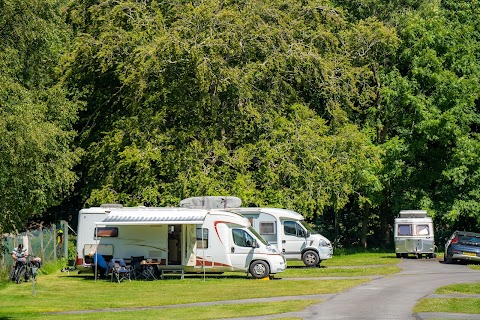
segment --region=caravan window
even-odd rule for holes
[[[99,227],[95,228],[95,237],[118,237],[118,228],[116,227]]]
[[[424,225],[417,225],[416,228],[416,234],[419,235],[429,235],[429,226],[426,224],[422,224]]]
[[[285,235],[291,235],[299,237],[306,237],[306,231],[295,221],[285,221],[283,222],[284,226],[284,231]]]
[[[206,228],[197,228],[196,231],[197,248],[208,248],[208,229]],[[202,229],[203,231],[203,236],[202,233]]]
[[[276,232],[275,226],[275,222],[261,222],[259,228],[260,226],[260,234],[275,234]]]
[[[243,247],[251,247],[253,243],[253,237],[242,229],[232,229],[232,234],[234,243],[238,246]]]
[[[398,236],[412,236],[412,229],[410,224],[399,224],[398,227]]]

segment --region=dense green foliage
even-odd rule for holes
[[[0,105],[7,116],[24,121],[24,126],[41,131],[28,133],[53,145],[26,149],[36,156],[16,166],[30,179],[14,180],[36,190],[36,202],[13,193],[29,194],[10,181],[0,184],[2,205],[16,212],[41,213],[68,190],[77,175],[81,177],[74,191],[75,198],[65,198],[64,207],[77,198],[79,207],[117,201],[126,205],[176,205],[184,197],[204,195],[236,195],[247,205],[286,207],[301,212],[331,238],[341,233],[348,244],[381,244],[390,241],[394,215],[401,209],[427,209],[434,217],[439,229],[465,228],[475,230],[480,225],[479,198],[479,61],[480,3],[469,1],[389,1],[367,0],[329,1],[318,0],[240,1],[236,0],[168,1],[123,0],[119,1],[71,0],[65,8],[52,1],[41,10],[31,9],[31,19],[12,20],[15,15],[1,14],[2,36],[22,21],[25,44],[2,42],[0,54],[5,56],[1,81],[22,87],[12,96],[0,85]],[[26,160],[6,139],[6,134],[0,135],[0,149]],[[85,150],[79,166],[73,170],[77,153],[72,153],[77,147]],[[37,105],[40,114],[25,111],[27,105]],[[73,142],[70,127],[73,123],[79,138]],[[2,164],[7,173],[14,171],[8,161]],[[7,2],[1,4],[11,10],[20,5]],[[46,35],[37,41],[25,40],[39,34]],[[29,28],[29,23],[37,23],[39,28]],[[6,123],[0,130],[9,130]]]
[[[68,27],[63,23],[56,3],[42,3],[34,1],[19,1],[1,0],[0,6],[0,92],[0,231],[23,230],[25,222],[33,215],[38,215],[64,198],[73,187],[77,175],[71,170],[80,157],[73,144],[74,132],[71,125],[76,121],[78,105],[67,98],[67,92],[55,76],[55,71],[70,37]]]

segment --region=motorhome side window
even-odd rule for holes
[[[95,234],[94,232],[95,237],[118,237],[118,228],[116,227],[99,227],[95,228]]]
[[[196,230],[197,248],[208,248],[208,229],[206,228],[197,228]],[[202,229],[203,231],[203,236],[202,233]]]
[[[291,235],[299,237],[304,237],[306,236],[306,232],[305,231],[297,222],[293,221],[284,221],[284,231],[285,235]]]
[[[429,226],[427,224],[423,224],[421,225],[416,225],[416,234],[419,235],[429,235]]]
[[[232,234],[234,243],[238,246],[245,247],[251,247],[253,243],[253,237],[242,229],[232,229]]]
[[[274,234],[276,233],[275,222],[262,222],[259,224],[260,234]]]
[[[412,236],[412,225],[410,224],[399,224],[398,227],[398,236]]]

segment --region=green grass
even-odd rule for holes
[[[103,280],[94,281],[92,276],[74,275],[68,275],[59,272],[54,274],[39,276],[36,288],[36,297],[32,293],[32,287],[30,283],[24,283],[20,285],[9,284],[0,291],[2,298],[0,302],[0,317],[18,313],[18,305],[20,300],[24,314],[38,314],[49,312],[75,310],[85,310],[109,308],[123,308],[157,306],[166,306],[174,304],[179,304],[240,299],[249,299],[280,296],[318,294],[339,292],[368,281],[367,279],[338,280],[301,280],[293,281],[279,280],[263,281],[250,278],[236,276],[208,277],[204,282],[201,277],[148,282],[142,281],[123,282],[119,284]]]
[[[219,305],[204,307],[187,307],[166,309],[156,308],[144,310],[138,310],[111,312],[102,312],[75,314],[33,314],[20,311],[11,316],[12,317],[7,319],[43,319],[47,320],[51,319],[60,320],[66,319],[70,320],[108,318],[112,317],[116,320],[145,319],[168,320],[172,319],[193,320],[201,320],[238,317],[240,315],[247,317],[248,316],[268,315],[280,313],[300,311],[313,304],[321,302],[321,300],[290,300],[281,302],[258,303],[231,305]]]
[[[279,275],[279,277],[293,277],[297,278],[306,277],[346,277],[365,276],[384,275],[396,273],[402,271],[399,267],[387,265],[388,266],[372,267],[342,268],[327,268],[329,267],[321,268],[289,268],[284,272]]]
[[[480,299],[476,298],[427,298],[422,300],[414,307],[414,312],[442,312],[457,313],[480,314]],[[480,294],[480,283],[462,283],[460,284],[454,284],[438,288],[436,291],[437,294]]]
[[[437,289],[436,292],[438,294],[480,294],[480,283],[464,283],[460,284],[454,284],[442,287]]]
[[[321,266],[327,267],[332,266],[356,266],[379,265],[388,265],[400,263],[400,259],[396,258],[395,253],[354,253],[356,254],[342,255],[334,255],[332,259],[325,260],[321,262]],[[304,266],[303,261],[288,261],[287,264],[288,267],[295,267]]]
[[[480,306],[479,299],[471,298],[427,298],[421,300],[414,308],[414,312],[436,312],[459,313],[476,314],[480,314]]]
[[[137,281],[117,283],[102,280],[94,281],[92,275],[78,274],[74,272],[69,274],[58,271],[64,266],[62,260],[57,264],[48,264],[42,267],[36,286],[36,296],[33,296],[31,283],[16,284],[10,283],[0,286],[0,319],[18,319],[22,318],[39,319],[82,319],[113,316],[117,319],[130,319],[134,317],[148,317],[158,319],[211,319],[244,316],[253,316],[298,311],[320,300],[310,300],[261,303],[230,304],[202,307],[158,308],[179,304],[245,299],[337,293],[369,281],[369,278],[357,279],[338,279],[310,280],[313,277],[350,276],[368,276],[388,274],[398,272],[399,268],[390,264],[400,261],[391,254],[375,254],[361,253],[348,256],[339,256],[322,263],[323,268],[304,268],[301,264],[277,275],[274,280],[266,281],[256,280],[241,273],[226,273],[222,275],[207,275],[205,281],[201,275],[187,275],[183,281],[175,277],[160,281]],[[65,314],[47,314],[53,312],[84,310],[103,310],[99,313]],[[110,308],[146,308],[144,309],[117,311]],[[294,282],[282,278],[288,277],[297,278]],[[302,281],[301,277],[310,277]],[[352,268],[345,266],[358,266]]]

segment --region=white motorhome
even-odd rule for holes
[[[170,208],[125,207],[105,206],[79,210],[77,250],[77,265],[88,269],[93,262],[86,257],[93,250],[109,258],[127,258],[140,256],[160,262],[159,270],[181,270],[185,272],[212,273],[231,271],[250,272],[254,278],[264,278],[285,270],[286,266],[285,259],[275,247],[271,245],[256,232],[245,217],[231,212],[211,211],[200,209]]]
[[[290,210],[274,208],[240,207],[242,202],[239,198],[230,196],[226,197],[222,196],[200,196],[183,199],[180,203],[181,207],[189,208],[220,209],[241,214],[249,220],[253,228],[264,238],[270,243],[278,248],[283,253],[287,260],[302,260],[306,266],[318,266],[324,260],[332,258],[333,250],[331,243],[328,239],[316,232],[304,221],[304,217],[300,214]]]
[[[302,260],[307,267],[316,266],[320,265],[321,261],[332,258],[333,250],[331,243],[327,238],[316,232],[304,221],[304,217],[300,214],[290,210],[275,208],[262,208],[247,207],[243,208],[228,209],[229,211],[239,213],[246,217],[250,222],[255,230],[270,243],[278,248],[285,256],[286,260]]]
[[[434,234],[433,223],[431,218],[427,216],[427,211],[423,210],[402,210],[394,222],[394,234],[395,250],[397,258],[406,257],[410,254],[413,254],[420,258],[424,255],[428,258],[432,258],[436,256],[435,253]]]

